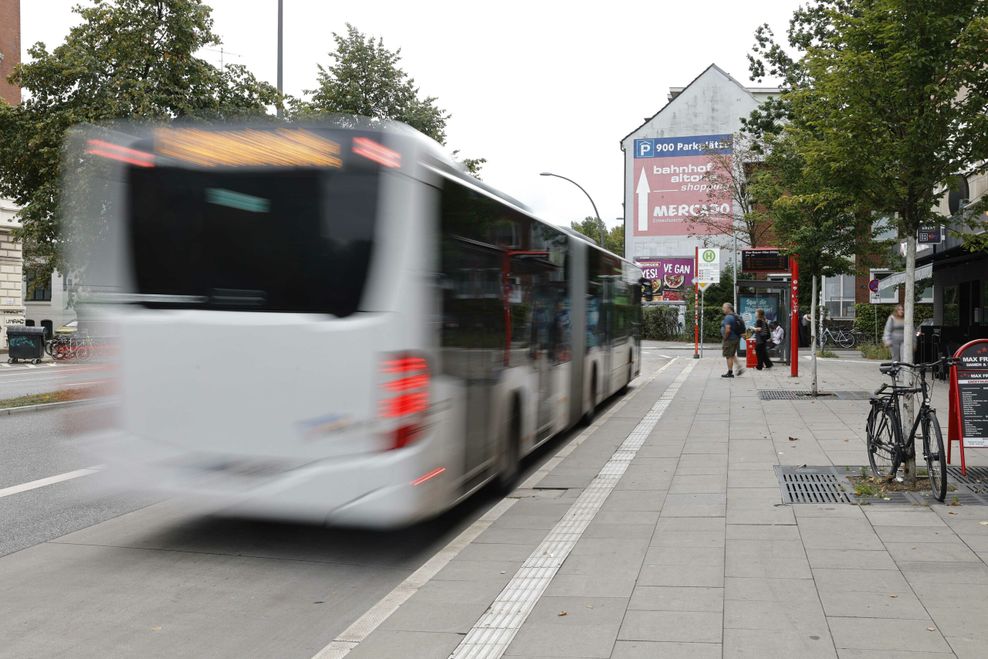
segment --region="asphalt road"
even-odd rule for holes
[[[436,520],[397,532],[369,532],[224,518],[211,515],[209,509],[180,499],[163,500],[106,491],[100,472],[0,497],[0,591],[0,657],[47,656],[100,657],[132,656],[271,657],[311,657],[499,500],[487,490]],[[0,493],[21,484],[94,466],[92,460],[77,448],[59,411],[0,416]],[[530,474],[578,433],[578,429],[554,440],[525,462],[524,471]],[[643,351],[645,375],[669,360],[656,349]]]
[[[95,384],[106,378],[107,366],[98,363],[47,362],[37,365],[20,363],[16,364],[8,364],[4,355],[0,354],[0,400],[32,394],[45,393],[58,390]]]

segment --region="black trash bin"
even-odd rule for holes
[[[15,363],[19,360],[32,361],[36,364],[42,360],[44,354],[45,336],[45,331],[43,327],[14,326],[7,326],[7,337],[9,352],[8,363]]]

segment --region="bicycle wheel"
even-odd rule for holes
[[[941,430],[936,414],[931,410],[922,424],[924,457],[926,461],[931,489],[934,497],[939,501],[944,502],[947,489],[946,476],[947,478],[946,460]]]
[[[836,335],[835,340],[838,345],[843,348],[848,349],[853,348],[855,341],[852,334],[841,331]]]
[[[900,461],[898,446],[895,437],[894,425],[895,421],[894,416],[887,411],[882,401],[873,401],[867,424],[867,446],[869,462],[874,475],[879,478],[892,478],[898,469]]]

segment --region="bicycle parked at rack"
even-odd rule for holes
[[[917,432],[922,439],[923,457],[926,463],[931,490],[936,500],[944,501],[946,494],[946,459],[942,434],[935,410],[930,404],[930,388],[925,374],[940,366],[953,364],[953,360],[943,359],[935,362],[923,364],[912,364],[904,362],[888,362],[880,365],[880,371],[893,379],[891,384],[883,384],[871,399],[871,407],[866,426],[868,456],[871,469],[877,477],[893,480],[906,459],[915,456]],[[902,397],[921,395],[921,402],[909,434],[905,435],[899,403]],[[910,369],[919,375],[919,386],[907,387],[899,384],[898,375],[902,369]]]
[[[826,346],[830,341],[841,347],[847,349],[853,348],[857,341],[857,337],[853,331],[839,327],[835,333],[830,327],[825,327],[819,338],[821,347]]]

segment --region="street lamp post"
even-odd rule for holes
[[[568,181],[577,187],[586,195],[592,206],[597,220],[601,227],[600,246],[605,248],[605,228],[593,200],[587,191],[581,186],[573,180],[563,176],[549,172],[541,172],[539,176],[547,176],[556,177]]]

